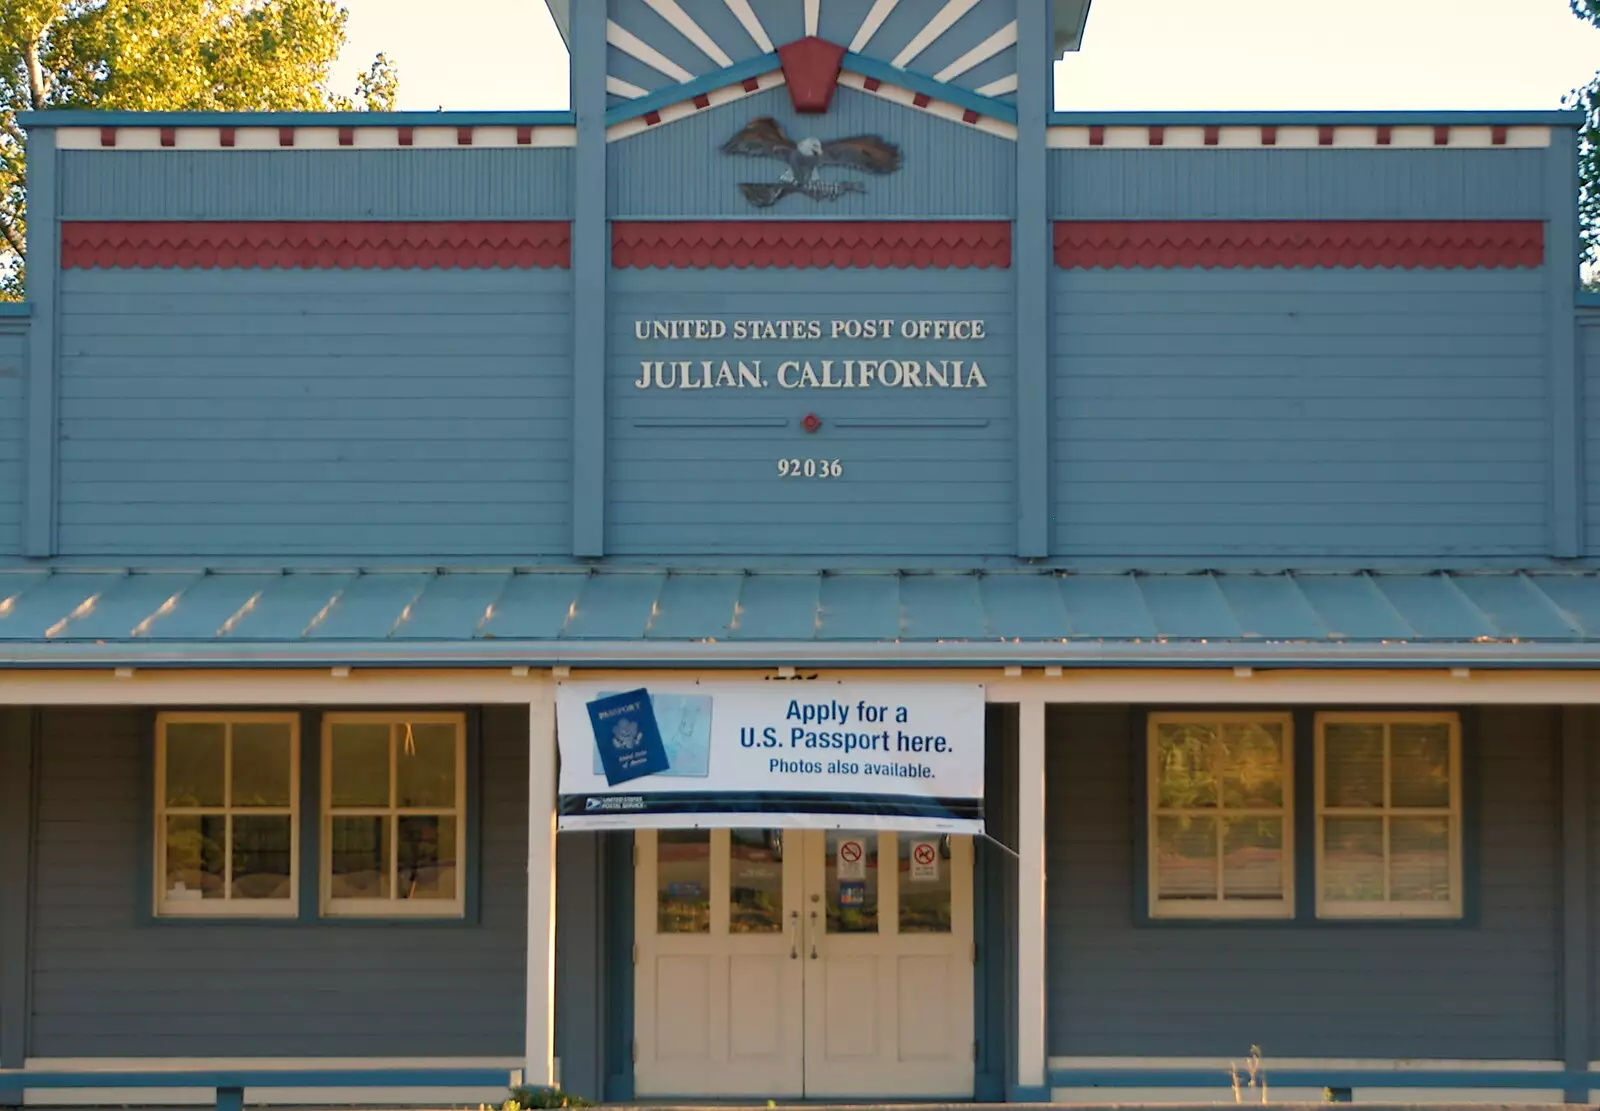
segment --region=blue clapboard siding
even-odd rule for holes
[[[523,1048],[523,980],[526,956],[526,714],[497,710],[486,714],[482,762],[482,878],[480,925],[153,924],[144,919],[137,881],[154,835],[140,824],[150,786],[139,748],[151,744],[150,718],[136,710],[46,710],[41,755],[30,1055],[44,1057],[407,1057],[520,1055]]]
[[[570,291],[567,271],[71,271],[62,275],[60,541],[64,554],[187,555],[527,556],[566,551],[569,525]]]
[[[24,415],[27,338],[27,319],[19,317],[0,317],[0,556],[19,554],[21,547],[21,533],[24,469],[25,428]]]
[[[567,219],[571,216],[573,152],[568,148],[367,150],[69,151],[59,154],[62,220],[478,220]]]
[[[1546,550],[1549,458],[1543,275],[1530,271],[1057,271],[1053,376],[1055,551],[1065,555],[1289,556],[1532,555]]]
[[[1255,219],[1443,220],[1482,219],[1544,219],[1549,215],[1545,174],[1549,155],[1542,149],[1460,150],[1250,150],[1091,149],[1052,152],[1052,214],[1055,219],[1096,220]]]
[[[1600,311],[1586,310],[1579,313],[1579,350],[1584,387],[1584,468],[1586,512],[1585,518],[1587,547],[1590,554],[1600,549]]]
[[[1014,529],[1014,386],[1011,276],[1008,271],[618,271],[612,281],[608,537],[618,555],[769,555],[805,558],[831,555],[980,556],[1009,552]],[[634,334],[635,320],[684,317],[735,320],[820,320],[826,335],[832,320],[869,317],[984,320],[987,338],[981,341],[640,341]],[[780,389],[775,382],[780,361],[822,359],[978,360],[989,384],[983,389]],[[670,390],[635,389],[642,360],[760,360],[766,389]],[[782,457],[841,460],[844,476],[833,479],[782,479],[776,465]],[[799,424],[809,412],[823,420],[821,431],[808,435]]]
[[[608,149],[610,202],[613,218],[828,220],[855,218],[1006,218],[1014,203],[1014,146],[1013,142],[845,87],[840,87],[826,116],[801,116],[793,111],[788,92],[780,87],[612,143]],[[824,141],[862,134],[876,134],[901,147],[903,167],[898,173],[879,177],[836,168],[820,171],[825,180],[863,182],[866,192],[823,203],[794,195],[765,210],[751,207],[737,188],[740,182],[775,182],[786,167],[781,161],[722,155],[719,148],[752,119],[773,116],[795,142],[812,135]]]
[[[1047,807],[1049,1050],[1052,1055],[1244,1058],[1254,1043],[1272,1058],[1552,1059],[1558,1056],[1557,714],[1547,708],[1485,708],[1477,712],[1480,753],[1477,770],[1480,920],[1470,925],[1134,925],[1134,844],[1136,759],[1127,709],[1056,707],[1047,721]]]

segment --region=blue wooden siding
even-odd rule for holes
[[[1053,372],[1055,552],[1070,556],[1530,556],[1546,551],[1550,463],[1543,277],[1532,271],[1057,271]]]
[[[610,550],[619,555],[769,555],[808,559],[834,555],[982,556],[1008,553],[1014,541],[1015,411],[1011,274],[1007,271],[629,271],[613,274],[608,460]],[[634,334],[635,320],[667,317],[736,320],[821,320],[874,318],[983,319],[988,339],[976,342],[890,341],[640,341]],[[779,389],[775,383],[780,360],[861,359],[977,359],[989,383],[984,389]],[[767,389],[665,390],[635,388],[642,360],[761,360]],[[845,473],[837,479],[780,479],[778,458],[840,459]],[[810,412],[822,419],[822,430],[808,436],[798,423]]]
[[[0,316],[0,556],[15,555],[21,552],[25,438],[25,385],[27,369],[27,318]]]
[[[563,148],[468,148],[371,150],[67,151],[59,153],[62,220],[486,220],[569,219],[572,211],[572,149]]]
[[[1193,219],[1382,220],[1547,219],[1547,153],[1544,149],[1479,150],[1258,150],[1084,149],[1052,152],[1052,217],[1073,220],[1170,220]]]
[[[48,1057],[468,1056],[521,1054],[524,1013],[521,990],[526,952],[526,717],[496,712],[487,717],[483,749],[481,925],[150,924],[142,918],[137,881],[153,836],[140,820],[148,815],[146,768],[139,749],[151,743],[151,718],[135,710],[61,710],[45,711],[40,780],[31,1056]]]
[[[1581,479],[1584,485],[1586,549],[1589,554],[1600,550],[1600,310],[1580,310],[1578,319],[1580,368],[1584,402],[1583,421],[1583,467]]]
[[[1055,708],[1047,719],[1048,1047],[1051,1055],[1243,1058],[1255,1043],[1273,1057],[1491,1059],[1559,1058],[1557,712],[1547,708],[1486,708],[1476,711],[1480,920],[1468,925],[1135,925],[1134,836],[1137,761],[1127,708]],[[1218,1073],[1219,1100],[1225,1098],[1227,1077]]]
[[[566,551],[570,501],[570,281],[567,271],[73,271],[62,274],[60,544],[65,554],[171,555],[532,556]]]
[[[1014,206],[1014,142],[852,89],[839,87],[827,116],[803,116],[793,112],[788,91],[781,86],[612,143],[608,149],[610,205],[613,218],[828,220],[856,218],[1004,219]],[[878,134],[901,147],[903,167],[897,174],[879,177],[840,170],[822,171],[829,180],[860,180],[866,193],[847,195],[834,202],[817,202],[794,195],[767,209],[751,208],[737,188],[740,182],[775,182],[785,166],[778,161],[721,155],[720,147],[752,119],[774,116],[795,141],[813,135],[825,141],[860,134]]]
[[[477,924],[152,923],[134,877],[148,870],[138,854],[150,852],[148,763],[140,751],[151,743],[151,716],[129,709],[44,711],[42,730],[32,977],[32,1057],[378,1057],[519,1056],[523,1053],[527,876],[527,717],[522,708],[494,707],[483,710],[481,786],[481,897]],[[592,877],[579,867],[586,847],[580,838],[562,845],[558,907],[558,1052],[575,1091],[591,1090],[599,1067],[592,1036],[563,1024],[566,1015],[591,1010],[593,938],[598,929]]]

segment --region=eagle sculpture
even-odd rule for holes
[[[899,171],[901,164],[900,148],[875,135],[862,135],[826,142],[808,136],[797,143],[790,139],[775,118],[764,117],[752,120],[721,147],[724,154],[775,159],[787,164],[777,183],[741,183],[739,187],[750,204],[757,207],[771,207],[790,194],[802,194],[816,201],[833,201],[847,193],[865,193],[864,185],[857,181],[826,181],[816,175],[825,167],[846,167],[879,176]]]

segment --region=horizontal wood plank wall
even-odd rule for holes
[[[1559,1058],[1559,714],[1547,708],[1488,708],[1477,711],[1478,880],[1479,921],[1470,925],[1286,925],[1282,926],[1134,925],[1134,845],[1136,755],[1126,708],[1056,708],[1048,719],[1047,845],[1051,1055],[1243,1058],[1255,1043],[1271,1058],[1404,1058],[1549,1060]]]
[[[607,411],[610,446],[609,550],[620,555],[734,554],[809,557],[832,555],[978,556],[1010,553],[1014,544],[1014,331],[1010,274],[1005,270],[685,271],[612,271],[611,378]],[[987,338],[980,341],[857,340],[679,341],[635,338],[636,319],[719,318],[732,321],[807,319],[860,318],[983,319]],[[775,382],[780,361],[827,359],[978,359],[988,384],[985,388],[780,389]],[[711,390],[637,389],[643,360],[761,361],[768,387]],[[845,469],[844,497],[821,478],[779,479],[778,459],[839,459]],[[819,431],[808,435],[801,423],[808,414],[821,419]]]
[[[151,923],[136,878],[152,840],[140,817],[149,813],[140,747],[151,744],[147,715],[136,711],[59,709],[44,712],[39,825],[33,1057],[359,1057],[521,1056],[524,1012],[520,990],[525,960],[527,712],[507,706],[483,711],[480,925]],[[563,925],[563,936],[593,928],[579,921]]]
[[[1081,556],[1367,556],[1538,555],[1546,552],[1549,472],[1544,279],[1537,270],[1168,270],[1106,271],[1057,270],[1053,397],[1057,553]]]
[[[1308,220],[1403,220],[1548,219],[1547,151],[1540,149],[1435,150],[1179,150],[1144,149],[1052,151],[1052,218],[1080,220],[1269,219]]]
[[[220,556],[523,556],[566,551],[569,523],[570,274],[565,270],[291,271],[65,271],[62,276],[60,543],[65,554]]]
[[[24,461],[26,442],[26,410],[24,404],[24,385],[27,373],[27,318],[0,318],[0,556],[20,555],[22,544]]]
[[[467,149],[203,151],[63,151],[59,155],[62,179],[62,219],[71,220],[432,220],[565,219],[571,216],[573,152],[569,149]]]
[[[1014,207],[1014,142],[843,87],[836,89],[832,106],[825,116],[798,115],[792,108],[788,91],[782,86],[610,144],[608,177],[611,218],[830,220],[858,218],[1005,219]],[[865,189],[825,203],[791,195],[769,209],[752,208],[737,188],[741,182],[775,182],[784,165],[775,160],[721,155],[720,147],[752,120],[765,116],[775,117],[793,141],[813,136],[825,141],[862,134],[877,134],[901,147],[902,170],[884,176],[829,171],[830,179],[859,180]]]

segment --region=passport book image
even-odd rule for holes
[[[669,769],[669,763],[661,737],[648,691],[642,689],[605,696],[587,703],[599,755],[608,785],[613,786]]]

